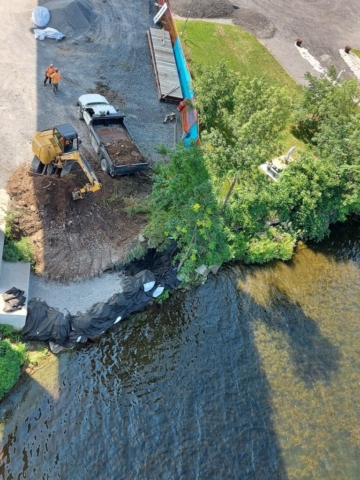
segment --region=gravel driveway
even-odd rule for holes
[[[174,105],[159,103],[146,34],[156,10],[149,12],[149,0],[137,0],[130,2],[123,0],[53,0],[46,2],[40,0],[39,4],[49,8],[51,15],[50,27],[57,29],[66,35],[65,39],[58,42],[51,39],[35,40],[32,29],[31,14],[35,4],[26,0],[14,0],[0,3],[1,24],[0,39],[2,47],[0,98],[0,139],[2,147],[2,169],[0,188],[5,186],[10,174],[21,164],[32,160],[31,139],[35,131],[45,129],[61,123],[71,123],[82,137],[85,147],[90,145],[86,126],[76,118],[75,103],[82,93],[95,90],[100,83],[124,101],[127,118],[127,125],[143,153],[154,160],[158,157],[154,148],[162,143],[172,147],[174,140],[174,127],[172,123],[163,124],[164,116],[174,110]],[[44,70],[51,62],[58,66],[62,74],[58,95],[54,95],[49,86],[43,87]]]

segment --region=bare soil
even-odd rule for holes
[[[60,281],[76,280],[96,276],[114,264],[123,263],[136,242],[136,236],[146,224],[145,215],[140,213],[129,215],[123,210],[127,203],[144,202],[151,189],[151,183],[149,172],[142,172],[126,177],[112,178],[102,172],[95,161],[87,155],[88,160],[92,164],[103,187],[100,191],[89,195],[83,200],[73,201],[71,194],[73,190],[85,184],[87,180],[81,169],[73,169],[70,175],[60,178],[53,176],[29,175],[27,166],[19,167],[10,178],[7,189],[11,197],[11,210],[19,214],[13,228],[16,236],[28,236],[34,247],[36,264],[34,271],[48,280]]]
[[[174,14],[187,18],[187,17],[194,18],[216,18],[214,19],[223,18],[231,18],[235,9],[229,0],[198,0],[195,2],[191,0],[171,0],[171,9]]]
[[[110,157],[116,165],[130,165],[136,163],[140,163],[144,161],[142,156],[133,143],[127,140],[119,140],[105,145],[108,153]]]

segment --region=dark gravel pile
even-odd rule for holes
[[[171,0],[171,11],[175,14],[183,17],[200,18],[232,18],[234,11],[234,6],[227,0],[197,0],[193,1],[189,0]]]
[[[97,14],[92,5],[84,0],[51,0],[41,5],[48,9],[50,13],[50,22],[48,26],[57,30],[67,36],[75,36],[87,30],[93,25],[97,18]]]
[[[225,19],[232,19],[233,23],[261,39],[268,39],[274,37],[276,30],[274,23],[265,16],[257,11],[252,9],[241,8],[230,3],[229,0],[200,0],[196,1],[186,0],[171,0],[171,9],[174,14],[184,17],[210,19],[218,18]]]

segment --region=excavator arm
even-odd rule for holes
[[[73,201],[84,198],[87,194],[96,192],[102,188],[102,185],[99,181],[93,169],[86,158],[78,151],[74,151],[66,154],[58,155],[54,163],[55,166],[62,169],[67,173],[67,164],[72,164],[72,162],[78,163],[84,172],[87,177],[88,181],[85,186],[79,189],[72,192]]]

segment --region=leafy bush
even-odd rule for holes
[[[14,333],[15,331],[13,327],[13,326],[5,324],[0,324],[0,330],[2,333],[3,337],[7,338],[11,337]]]
[[[289,260],[292,256],[296,240],[293,235],[286,232],[282,232],[274,227],[270,227],[269,229],[258,236],[253,237],[249,243],[247,252],[244,259],[246,263],[264,263],[274,259]]]
[[[29,237],[22,237],[19,241],[15,241],[9,238],[5,239],[3,254],[3,258],[5,261],[14,262],[20,261],[33,263],[34,259],[33,255],[34,255],[33,247],[28,238]]]

